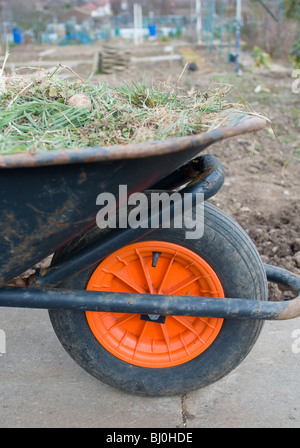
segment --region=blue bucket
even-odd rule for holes
[[[18,28],[14,28],[13,31],[13,35],[14,43],[19,44],[24,42],[22,30]]]
[[[155,37],[156,35],[156,25],[149,25],[148,27],[150,36],[151,36]]]

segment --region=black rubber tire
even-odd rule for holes
[[[206,386],[222,378],[239,365],[252,348],[263,326],[263,320],[243,320],[225,319],[216,339],[204,352],[194,359],[178,366],[160,369],[139,367],[125,362],[112,355],[94,338],[83,311],[50,310],[49,312],[51,321],[58,338],[71,357],[83,368],[93,376],[110,385],[137,394],[161,396],[186,393]],[[227,297],[263,300],[267,300],[267,281],[263,265],[254,245],[244,230],[227,215],[217,208],[209,204],[205,204],[204,216],[205,220],[204,235],[200,240],[184,239],[185,229],[156,229],[144,241],[154,240],[172,242],[186,247],[201,256],[214,269],[220,280]],[[99,230],[93,229],[85,235],[75,240],[55,255],[55,259],[67,259],[70,254],[95,238]],[[60,286],[65,288],[84,289],[94,269],[89,269],[64,281]]]

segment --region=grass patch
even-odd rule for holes
[[[121,87],[111,87],[105,83],[94,84],[90,81],[84,82],[80,79],[70,82],[57,77],[57,67],[52,73],[43,75],[37,78],[8,78],[0,77],[0,101],[0,155],[22,152],[36,153],[42,151],[97,146],[108,146],[120,144],[137,143],[201,133],[207,130],[220,111],[233,106],[228,96],[231,89],[229,85],[217,85],[205,92],[192,90],[188,92],[176,86],[167,86],[163,84],[149,87],[143,82],[130,85],[126,83]],[[77,94],[83,94],[90,101],[91,107],[74,105],[70,105],[68,100]],[[237,107],[244,108],[244,104],[233,104]]]

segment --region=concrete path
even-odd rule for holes
[[[59,343],[50,324],[47,311],[3,308],[0,311],[0,326],[2,338],[0,349],[3,353],[0,357],[0,428],[95,428],[209,428],[236,427],[265,428],[279,427],[292,428],[300,427],[300,318],[291,321],[275,322],[266,322],[259,339],[251,352],[239,367],[224,379],[204,389],[182,396],[163,398],[153,398],[134,396],[109,387],[92,377],[75,364]]]

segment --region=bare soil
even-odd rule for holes
[[[207,151],[220,158],[226,173],[226,178],[223,188],[211,201],[233,217],[247,232],[257,247],[263,262],[279,266],[300,274],[300,121],[300,95],[292,92],[292,67],[285,62],[275,61],[271,71],[257,70],[253,72],[250,66],[243,66],[243,73],[238,75],[234,71],[234,64],[227,62],[227,52],[225,48],[221,57],[218,52],[196,47],[192,47],[203,60],[196,71],[186,70],[180,81],[181,85],[186,88],[206,89],[214,82],[225,82],[233,85],[235,98],[244,98],[254,111],[270,118],[276,137],[272,131],[271,126],[259,133],[237,137],[215,144]],[[67,66],[71,62],[73,70],[86,80],[91,75],[94,54],[101,46],[88,46],[49,47],[31,46],[14,47],[11,51],[10,64],[47,67],[60,63]],[[145,75],[146,83],[157,82],[177,82],[184,66],[180,60],[158,62],[140,62],[130,63],[128,69],[108,75],[100,74],[93,75],[94,80],[100,79],[112,85],[119,85],[125,81],[141,81]],[[131,47],[132,53],[136,57],[166,54],[165,47],[175,43],[169,42],[165,44],[146,44],[136,48]],[[281,299],[288,298],[289,294],[272,285],[270,292],[272,298]],[[39,54],[50,48],[55,50],[42,57]],[[64,74],[72,78],[72,73],[66,69]]]

